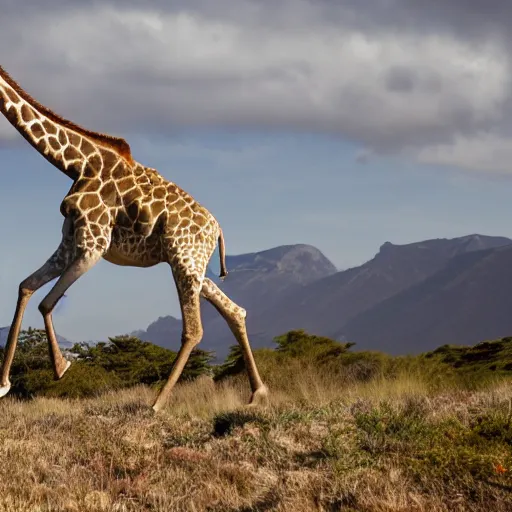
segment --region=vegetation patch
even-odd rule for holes
[[[442,347],[437,351],[413,357],[392,357],[374,352],[356,352],[352,346],[296,330],[276,339],[276,349],[256,350],[255,356],[272,394],[266,407],[247,407],[249,388],[240,350],[233,347],[224,365],[212,366],[209,352],[196,352],[165,409],[156,415],[150,407],[171,366],[175,353],[129,336],[116,337],[95,347],[75,346],[67,356],[75,359],[62,381],[53,381],[43,332],[24,331],[13,369],[16,394],[0,401],[0,510],[83,511],[247,511],[251,510],[286,511],[508,511],[512,502],[512,384],[506,362],[509,340],[498,340],[475,347]]]

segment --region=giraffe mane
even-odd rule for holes
[[[21,98],[29,103],[35,109],[45,116],[63,127],[68,128],[80,134],[88,137],[100,143],[109,147],[115,151],[132,165],[134,162],[129,144],[125,139],[98,132],[91,131],[73,122],[62,117],[40,103],[22,88],[7,72],[0,64],[0,76],[18,93]]]

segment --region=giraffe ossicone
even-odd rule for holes
[[[250,403],[256,403],[266,397],[268,392],[259,375],[249,342],[245,322],[246,312],[223,293],[214,282],[205,277],[207,265],[218,244],[222,279],[227,275],[223,233],[215,217],[189,194],[174,183],[163,178],[156,170],[143,165],[133,159],[129,145],[124,139],[91,131],[63,118],[38,102],[25,91],[0,66],[0,111],[27,141],[47,160],[72,180],[72,186],[59,207],[64,219],[61,242],[53,254],[43,265],[20,284],[16,309],[9,333],[0,374],[0,397],[6,395],[10,388],[9,376],[25,308],[32,294],[46,283],[58,278],[55,284],[39,306],[44,321],[55,378],[60,379],[70,366],[61,353],[53,328],[52,311],[69,287],[102,258],[116,265],[148,268],[160,263],[169,263],[178,293],[183,323],[181,346],[166,383],[153,404],[156,411],[164,406],[193,349],[201,340],[203,332],[200,313],[200,296],[206,298],[224,318],[242,349],[252,393]]]

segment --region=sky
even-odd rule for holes
[[[456,237],[474,233],[512,237],[511,213],[512,165],[512,35],[509,29],[512,3],[499,0],[281,0],[192,0],[137,2],[130,0],[46,0],[3,0],[0,21],[0,63],[32,96],[61,115],[88,128],[124,137],[138,160],[184,188],[216,216],[224,230],[228,255],[252,252],[285,244],[306,243],[317,247],[341,270],[372,258],[384,241],[401,244],[432,238]],[[2,117],[0,128],[0,326],[11,324],[19,283],[48,259],[60,241],[63,219],[58,208],[72,182],[42,158]],[[159,317],[180,312],[170,270],[164,264],[150,269],[124,268],[102,261],[72,286],[53,314],[58,333],[74,341],[95,340],[142,329]],[[33,295],[23,326],[43,326],[37,306],[53,283]],[[211,268],[218,273],[216,258]]]

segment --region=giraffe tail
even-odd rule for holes
[[[224,279],[227,275],[228,273],[226,268],[225,255],[225,244],[222,229],[220,229],[219,232],[218,242],[219,244],[220,269],[220,273],[219,278]]]

